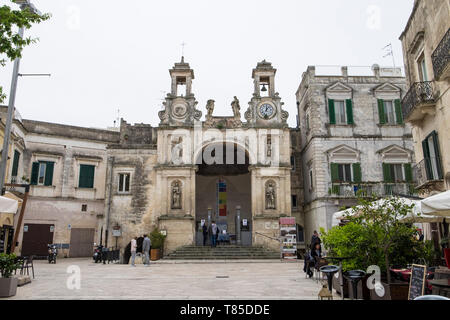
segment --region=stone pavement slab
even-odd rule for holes
[[[59,259],[57,264],[49,264],[45,261],[35,261],[35,273],[36,277],[31,284],[18,288],[16,296],[9,299],[55,299],[59,300],[106,299],[191,300],[252,300],[261,299],[282,300],[289,299],[296,300],[300,299],[305,300],[318,299],[317,295],[322,285],[314,280],[305,278],[302,262],[260,261],[159,261],[148,267],[141,265],[134,267],[128,265],[112,264],[107,265],[93,263],[92,259]],[[68,268],[80,269],[80,289],[70,289],[67,284],[72,285],[77,283],[73,274],[68,273]]]

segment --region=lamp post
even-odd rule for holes
[[[8,108],[4,138],[1,160],[0,165],[0,191],[2,196],[4,193],[4,186],[6,174],[6,168],[8,157],[8,153],[10,138],[12,124],[15,108],[15,103],[20,63],[20,57],[15,59],[14,63],[12,79],[10,92]],[[34,14],[42,15],[29,0],[16,0],[15,3],[20,5],[21,10],[31,10]],[[24,27],[20,27],[18,34],[20,38],[23,38],[24,31]]]

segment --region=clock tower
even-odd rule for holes
[[[160,126],[179,127],[187,126],[189,127],[193,126],[195,120],[200,120],[202,113],[201,111],[196,109],[196,105],[198,104],[192,91],[192,81],[194,78],[194,71],[190,68],[189,64],[184,62],[184,57],[182,57],[181,62],[175,64],[173,68],[169,70],[171,78],[171,92],[168,93],[163,104],[165,109],[159,112]]]
[[[249,107],[245,115],[249,127],[261,127],[282,128],[288,126],[287,121],[289,114],[281,108],[284,104],[275,89],[275,81],[276,69],[272,67],[271,63],[264,60],[258,63],[256,68],[253,70],[252,77],[254,80],[254,95],[249,103]]]

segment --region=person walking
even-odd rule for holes
[[[131,266],[135,267],[135,262],[137,247],[137,237],[134,237],[131,241]]]
[[[211,247],[216,247],[218,231],[218,228],[215,222],[216,221],[213,221],[209,228],[209,232],[211,240]]]
[[[144,236],[143,245],[143,252],[145,256],[144,266],[149,266],[150,264],[150,257],[151,241],[149,237],[145,234]]]
[[[316,246],[316,244],[317,244],[321,245],[321,240],[317,231],[315,230],[312,236],[311,241],[311,250],[315,250]],[[320,250],[321,252],[321,248],[320,246]]]
[[[206,244],[207,239],[208,235],[208,227],[206,223],[207,222],[205,222],[202,227],[203,239],[203,246],[207,245]]]

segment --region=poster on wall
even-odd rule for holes
[[[227,188],[226,181],[224,180],[220,180],[217,184],[217,196],[218,212],[220,217],[226,217],[227,215]]]
[[[280,218],[280,235],[282,243],[282,247],[281,247],[283,259],[292,260],[297,260],[297,235],[296,220],[292,217],[288,218]]]

